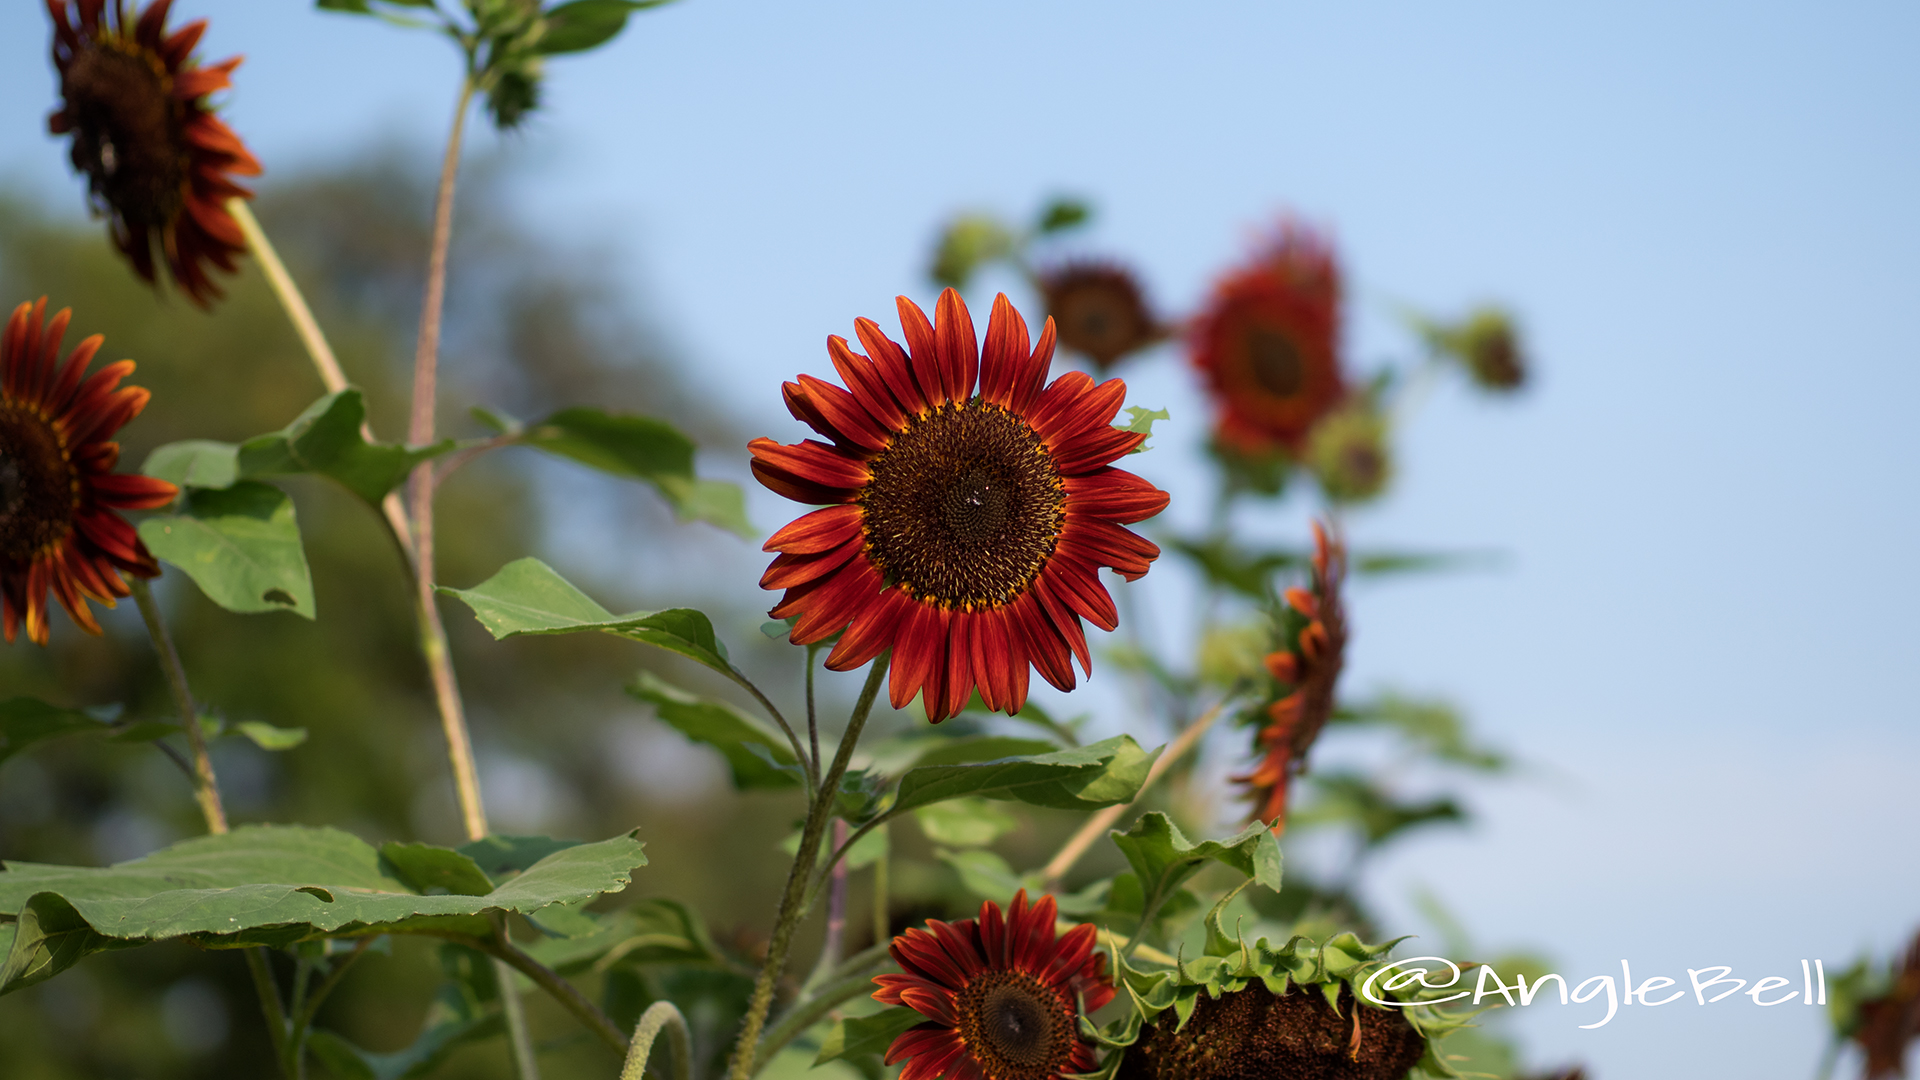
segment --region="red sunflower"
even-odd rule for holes
[[[1116,992],[1105,976],[1105,957],[1094,952],[1096,927],[1086,923],[1056,937],[1056,902],[1048,895],[1029,908],[1024,890],[1016,895],[1006,916],[993,901],[983,902],[978,920],[928,921],[926,930],[910,929],[894,940],[889,950],[904,972],[875,976],[877,1001],[912,1008],[930,1019],[895,1038],[884,1059],[888,1065],[910,1058],[898,1080],[1053,1080],[1063,1074],[1091,1072],[1096,1064],[1092,1046],[1077,1034],[1082,1006],[1090,1015],[1111,1000]]]
[[[110,438],[143,409],[150,395],[144,388],[118,386],[135,364],[123,360],[82,378],[103,340],[98,334],[82,340],[60,364],[57,354],[71,315],[66,309],[44,321],[45,299],[16,307],[0,339],[0,609],[6,642],[12,643],[23,620],[30,640],[43,645],[48,641],[47,596],[49,589],[81,628],[96,635],[101,632],[87,605],[88,598],[114,607],[115,598],[130,595],[120,571],[152,578],[160,569],[133,529],[115,510],[162,507],[177,493],[173,484],[142,476],[113,473],[120,449]]]
[[[1297,631],[1290,645],[1267,656],[1265,664],[1282,694],[1267,707],[1267,722],[1259,729],[1254,743],[1262,758],[1251,772],[1231,779],[1246,786],[1246,794],[1255,804],[1252,818],[1271,824],[1276,835],[1284,831],[1290,777],[1301,770],[1308,750],[1332,714],[1336,683],[1343,667],[1348,631],[1341,592],[1346,570],[1346,548],[1316,521],[1313,526],[1315,541],[1311,589],[1289,588],[1284,597]]]
[[[1139,284],[1132,274],[1119,266],[1075,262],[1039,275],[1037,283],[1046,298],[1049,316],[1057,325],[1061,344],[1092,359],[1102,372],[1124,357],[1156,343],[1164,334],[1148,307]]]
[[[45,0],[55,26],[53,59],[60,76],[63,106],[48,119],[53,134],[72,134],[71,162],[87,176],[95,212],[109,219],[110,236],[145,281],[155,281],[155,248],[182,290],[201,307],[223,294],[206,269],[208,264],[232,274],[247,243],[225,205],[229,197],[252,195],[229,179],[229,174],[258,175],[262,169],[237,136],[211,112],[208,95],[231,86],[229,76],[242,60],[237,57],[203,68],[189,57],[207,25],[200,19],[168,35],[164,25],[172,0],[157,0],[142,11],[115,0]]]
[[[1266,455],[1278,450],[1297,455],[1309,431],[1346,393],[1339,355],[1340,276],[1329,243],[1302,226],[1288,222],[1253,264],[1228,276],[1217,285],[1207,310],[1196,320],[1190,337],[1193,361],[1206,378],[1219,406],[1218,437],[1225,446],[1245,454]]]
[[[990,709],[1017,712],[1026,699],[1029,663],[1060,690],[1075,686],[1074,657],[1090,675],[1090,657],[1081,618],[1109,632],[1117,627],[1117,611],[1098,574],[1106,566],[1133,581],[1146,573],[1160,548],[1122,527],[1152,517],[1168,504],[1168,494],[1109,464],[1138,447],[1145,437],[1110,426],[1126,392],[1121,379],[1096,385],[1085,373],[1070,373],[1046,385],[1056,335],[1050,319],[1030,352],[1027,326],[1003,294],[996,299],[982,353],[966,306],[951,288],[941,295],[933,323],[904,296],[897,303],[908,349],[891,341],[871,319],[856,319],[856,333],[870,355],[859,355],[840,336],[829,337],[829,353],[847,388],[805,375],[783,387],[789,411],[832,441],[784,445],[763,437],[750,442],[753,472],[769,489],[799,502],[827,505],[783,527],[764,546],[779,553],[761,580],[762,588],[786,590],[772,617],[799,616],[789,638],[802,646],[841,634],[826,663],[834,671],[858,668],[891,648],[890,696],[897,709],[921,692],[928,719],[937,722],[963,709],[976,687]]]

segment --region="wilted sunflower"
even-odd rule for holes
[[[1047,895],[1029,908],[1024,890],[1017,893],[1007,914],[989,900],[982,903],[978,920],[928,921],[927,930],[911,929],[894,939],[889,950],[904,972],[875,976],[877,1001],[912,1008],[930,1019],[896,1037],[885,1055],[885,1065],[909,1059],[898,1080],[1053,1080],[1063,1074],[1091,1072],[1095,1064],[1093,1049],[1076,1031],[1082,1007],[1090,1014],[1106,1004],[1116,993],[1104,975],[1105,957],[1094,952],[1095,926],[1085,923],[1056,938],[1057,904]]]
[[[1003,294],[996,299],[981,355],[968,310],[951,288],[938,301],[936,326],[904,296],[897,303],[909,349],[903,349],[866,318],[854,323],[869,356],[854,353],[842,337],[829,337],[829,353],[848,389],[805,375],[783,387],[789,411],[832,441],[784,445],[763,437],[750,442],[753,472],[769,489],[799,502],[828,505],[787,525],[766,542],[765,550],[781,552],[761,579],[762,588],[787,590],[772,617],[799,616],[789,640],[804,646],[843,631],[826,664],[835,671],[858,668],[891,647],[890,696],[897,709],[921,692],[928,718],[937,722],[963,709],[976,687],[990,709],[1016,712],[1025,702],[1029,664],[1063,691],[1075,685],[1074,656],[1090,674],[1090,656],[1080,619],[1112,631],[1118,615],[1097,571],[1109,566],[1131,581],[1145,574],[1160,549],[1121,526],[1149,518],[1168,505],[1168,494],[1109,464],[1140,445],[1145,436],[1111,427],[1126,390],[1118,378],[1098,385],[1078,371],[1046,385],[1056,334],[1050,319],[1030,352],[1027,326]]]
[[[1335,687],[1344,662],[1347,627],[1341,591],[1346,571],[1346,554],[1343,542],[1330,538],[1321,524],[1315,521],[1311,589],[1289,588],[1284,596],[1293,622],[1301,624],[1290,645],[1267,656],[1265,663],[1282,695],[1267,708],[1267,720],[1257,732],[1255,749],[1263,756],[1252,772],[1232,779],[1247,786],[1247,797],[1255,804],[1251,818],[1270,824],[1277,835],[1284,831],[1289,778],[1302,767],[1305,755],[1333,712]]]
[[[101,632],[87,605],[88,598],[112,607],[116,598],[130,595],[120,571],[152,578],[160,568],[132,528],[114,511],[164,506],[177,492],[172,484],[142,476],[113,473],[120,449],[110,438],[144,408],[150,394],[143,388],[117,386],[135,368],[131,360],[116,363],[82,379],[103,340],[98,334],[81,341],[61,364],[57,354],[71,315],[66,309],[44,322],[45,299],[16,307],[0,340],[0,593],[5,639],[11,644],[24,621],[29,639],[43,645],[48,641],[47,594],[50,589],[80,628],[97,635]]]
[[[1244,454],[1298,453],[1312,426],[1341,400],[1346,393],[1339,355],[1340,278],[1329,243],[1302,226],[1288,222],[1250,266],[1233,273],[1218,283],[1207,308],[1194,323],[1190,345],[1195,365],[1202,371],[1217,402],[1219,441]]]
[[[202,19],[168,34],[163,26],[172,0],[158,0],[140,12],[116,0],[46,0],[55,25],[53,59],[60,76],[63,105],[48,120],[53,134],[72,134],[71,162],[87,175],[94,212],[108,219],[111,238],[145,281],[155,281],[155,249],[182,290],[203,308],[222,294],[205,267],[209,264],[231,274],[246,245],[242,231],[224,206],[229,198],[252,194],[229,179],[229,174],[258,175],[261,168],[238,137],[212,113],[208,96],[231,85],[229,77],[240,57],[202,68],[189,57],[207,26]]]
[[[1038,284],[1045,296],[1049,315],[1057,327],[1060,344],[1089,357],[1102,369],[1159,340],[1163,334],[1146,305],[1139,284],[1131,274],[1119,267],[1088,263],[1072,263],[1040,275]]]

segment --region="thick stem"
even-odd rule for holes
[[[1223,700],[1215,705],[1182,732],[1154,762],[1134,799],[1128,803],[1107,807],[1089,818],[1041,871],[1047,889],[1053,889],[1091,845],[1103,834],[1128,810],[1135,805],[1170,766],[1194,746],[1224,711],[1227,701]]]
[[[437,360],[457,171],[462,150],[464,125],[476,89],[470,77],[463,82],[445,152],[438,184],[427,279],[416,350],[412,404],[410,416],[409,441],[417,446],[430,443],[434,436],[437,381]]]
[[[812,768],[817,772],[820,754],[815,687],[815,662],[817,647],[810,645],[806,651],[806,678],[805,682],[808,730],[811,752]]]
[[[783,892],[765,962],[756,981],[729,1069],[729,1080],[749,1080],[755,1070],[756,1049],[770,1009],[777,980],[784,969],[794,932],[804,913],[803,901],[838,788],[886,674],[885,655],[875,660],[831,766],[823,779],[806,821],[800,845]]]
[[[347,379],[303,297],[253,214],[246,198],[236,196],[228,199],[224,207],[239,226],[252,253],[264,272],[271,287],[280,301],[329,393],[335,393],[347,387]]]
[[[683,1015],[671,1002],[661,1001],[649,1006],[638,1021],[625,1064],[620,1075],[620,1080],[643,1080],[653,1044],[663,1030],[668,1034],[673,1066],[670,1076],[673,1080],[692,1080],[691,1044],[689,1028]]]
[[[848,889],[848,872],[844,859],[835,862],[830,870],[826,928],[822,946],[813,971],[802,986],[800,993],[804,996],[812,992],[840,963],[846,930]],[[833,821],[833,839],[836,849],[847,842],[849,829],[845,820],[836,817]]]
[[[165,674],[191,750],[195,795],[210,833],[217,835],[228,832],[228,824],[204,735],[183,666],[145,579],[132,576],[129,586],[146,625]]]

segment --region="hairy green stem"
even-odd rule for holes
[[[676,1006],[667,1001],[659,1001],[650,1006],[642,1015],[637,1025],[619,1080],[643,1080],[653,1044],[663,1030],[667,1033],[672,1056],[671,1080],[692,1080],[691,1041],[687,1022]]]
[[[629,1048],[629,1040],[605,1014],[566,979],[504,938],[496,937],[483,938],[459,934],[436,935],[486,954],[525,975],[617,1053],[625,1055]],[[511,993],[512,983],[510,973],[502,972],[501,985],[503,998]]]
[[[193,784],[196,798],[210,833],[217,835],[228,832],[228,824],[198,712],[193,700],[183,665],[166,628],[157,604],[145,579],[130,576],[129,587],[140,611],[163,669],[191,751]]]
[[[873,664],[833,761],[810,808],[779,907],[765,962],[755,983],[729,1069],[729,1080],[748,1080],[755,1072],[756,1049],[771,1006],[775,985],[786,964],[795,929],[806,911],[804,900],[827,822],[833,809],[838,788],[886,674],[886,657],[883,653]]]

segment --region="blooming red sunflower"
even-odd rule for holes
[[[62,107],[48,119],[52,133],[73,135],[70,156],[75,169],[87,174],[94,211],[108,219],[110,236],[144,280],[155,282],[155,249],[182,290],[201,307],[223,294],[205,267],[232,273],[247,243],[225,204],[230,197],[252,195],[229,178],[230,174],[258,175],[262,169],[237,136],[213,114],[207,97],[230,86],[230,73],[242,61],[237,57],[203,68],[189,56],[206,28],[205,20],[195,21],[168,35],[164,26],[172,0],[157,0],[142,11],[117,0],[45,0],[55,26],[53,58],[61,80]]]
[[[1227,276],[1216,287],[1209,305],[1192,326],[1190,345],[1193,361],[1205,376],[1219,408],[1218,439],[1243,454],[1266,455],[1278,450],[1297,455],[1312,426],[1346,394],[1339,353],[1340,275],[1329,243],[1303,226],[1288,222],[1252,264]]]
[[[1067,1073],[1087,1073],[1096,1066],[1092,1046],[1078,1035],[1077,1022],[1083,1008],[1092,1014],[1116,994],[1105,975],[1105,957],[1094,952],[1096,929],[1085,923],[1056,937],[1057,903],[1048,895],[1030,907],[1022,889],[1005,915],[993,901],[983,901],[978,920],[928,921],[926,930],[910,929],[893,940],[890,951],[903,973],[875,976],[877,1001],[912,1008],[930,1019],[897,1036],[885,1055],[885,1065],[909,1059],[898,1080],[1051,1080]]]
[[[123,360],[82,378],[103,340],[98,334],[81,341],[60,364],[57,353],[71,316],[67,309],[44,321],[45,300],[16,307],[0,339],[0,614],[6,641],[13,642],[23,621],[30,640],[43,645],[48,641],[47,596],[49,589],[79,626],[93,635],[101,632],[86,603],[89,598],[109,606],[130,593],[119,572],[151,577],[159,573],[158,565],[134,531],[115,510],[152,508],[168,503],[177,492],[173,484],[142,476],[113,473],[120,449],[110,438],[143,409],[150,395],[145,389],[117,385],[135,366]]]
[[[1292,623],[1299,627],[1286,647],[1266,656],[1265,664],[1281,695],[1267,707],[1267,721],[1258,729],[1254,747],[1262,756],[1252,772],[1231,778],[1245,785],[1247,797],[1255,804],[1251,817],[1271,825],[1276,835],[1284,831],[1289,780],[1303,766],[1306,754],[1333,712],[1335,687],[1342,669],[1348,632],[1341,592],[1346,570],[1345,545],[1316,522],[1313,526],[1315,542],[1310,589],[1289,588],[1284,596]]]
[[[899,709],[921,692],[928,719],[937,722],[963,709],[976,687],[990,709],[1017,712],[1026,699],[1029,663],[1057,688],[1074,687],[1073,657],[1090,675],[1090,657],[1081,618],[1110,632],[1118,615],[1097,571],[1108,566],[1132,581],[1145,574],[1160,548],[1122,527],[1154,516],[1168,504],[1168,494],[1110,463],[1138,447],[1146,437],[1110,426],[1126,391],[1118,378],[1096,385],[1086,373],[1070,373],[1046,385],[1056,334],[1051,319],[1030,351],[1027,326],[1003,294],[996,299],[982,352],[965,305],[951,288],[941,295],[933,323],[904,296],[897,303],[908,349],[890,340],[871,319],[857,319],[856,333],[870,355],[859,355],[840,336],[829,337],[829,353],[847,388],[805,375],[783,386],[789,411],[831,441],[783,445],[764,437],[750,443],[753,473],[771,490],[802,503],[827,505],[781,528],[764,546],[779,553],[761,579],[762,588],[786,590],[772,617],[798,616],[789,639],[804,646],[841,633],[826,663],[834,671],[858,668],[891,647],[890,696]]]
[[[1049,315],[1057,325],[1061,345],[1088,356],[1103,370],[1127,355],[1159,341],[1163,333],[1148,308],[1134,275],[1119,267],[1095,263],[1072,263],[1040,275],[1037,282],[1046,299]]]

